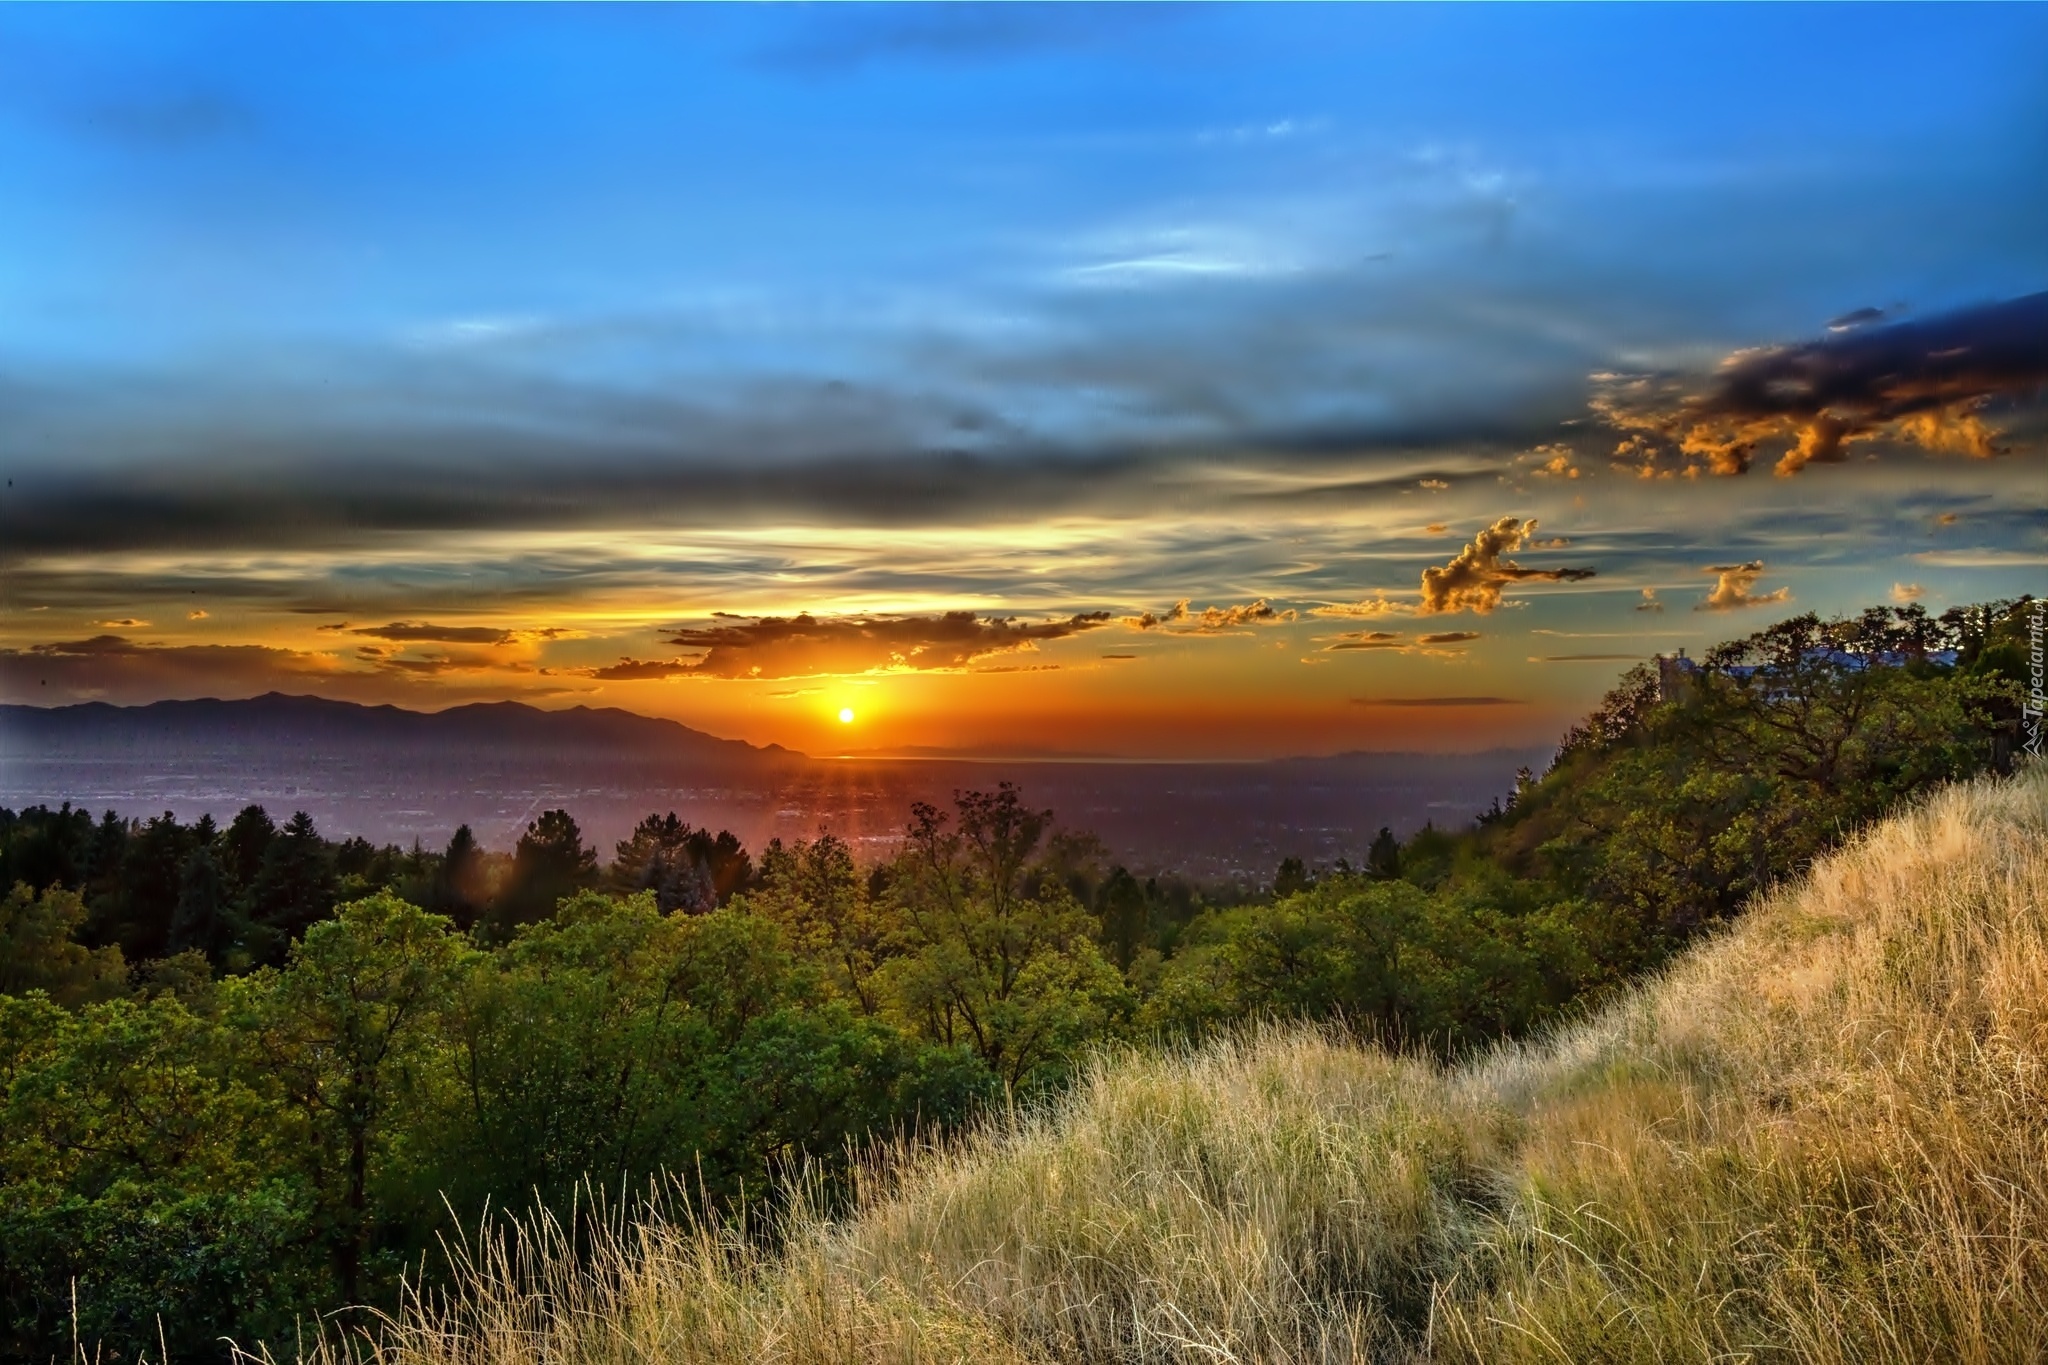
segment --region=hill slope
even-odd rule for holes
[[[1313,1360],[2040,1360],[2048,1349],[2048,770],[1959,788],[1878,826],[1654,981],[1560,1035],[1447,1070],[1354,1047],[1326,1033],[1274,1027],[1194,1051],[1104,1057],[1063,1101],[945,1150],[900,1154],[844,1222],[791,1214],[786,1251],[770,1256],[724,1231],[656,1221],[632,1226],[579,1265],[544,1233],[496,1242],[454,1308],[409,1314],[380,1344],[387,1361]]]

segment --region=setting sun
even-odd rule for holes
[[[838,720],[843,724],[850,724],[855,718],[855,713],[853,709],[849,707],[840,709],[837,715]]]

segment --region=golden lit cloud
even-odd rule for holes
[[[1561,444],[1548,444],[1539,446],[1526,458],[1537,463],[1529,472],[1536,477],[1553,477],[1572,481],[1581,477],[1581,472],[1574,462],[1574,455],[1570,448]]]
[[[613,665],[580,671],[583,676],[610,681],[634,681],[686,676],[732,679],[781,678],[907,670],[956,670],[989,655],[1034,648],[1041,642],[1061,639],[1106,625],[1111,618],[1108,612],[1080,613],[1061,620],[1027,623],[1012,617],[979,618],[974,612],[958,611],[931,616],[765,617],[678,629],[667,638],[670,645],[704,652],[661,660],[622,659]]]
[[[356,626],[345,623],[320,627],[324,631],[339,632],[392,642],[494,645],[505,645],[513,642],[515,635],[499,627],[475,626],[452,626],[423,621],[396,621],[380,626]]]
[[[1310,614],[1314,616],[1341,619],[1374,619],[1387,616],[1414,614],[1417,608],[1413,605],[1390,598],[1382,592],[1373,597],[1350,603],[1332,603],[1313,608]]]
[[[1197,612],[1191,610],[1191,599],[1182,599],[1164,613],[1146,613],[1118,618],[1121,624],[1142,631],[1165,629],[1174,633],[1213,633],[1250,625],[1289,624],[1298,617],[1294,609],[1275,609],[1264,599],[1232,606],[1208,606]]]
[[[1329,642],[1324,645],[1325,652],[1368,651],[1387,651],[1405,654],[1423,654],[1438,657],[1449,657],[1455,653],[1454,646],[1460,646],[1482,638],[1481,633],[1474,631],[1456,631],[1429,633],[1410,638],[1403,632],[1375,630],[1351,632],[1319,639]]]
[[[1781,587],[1768,593],[1756,594],[1751,591],[1766,568],[1762,560],[1753,560],[1742,564],[1711,566],[1703,571],[1718,575],[1716,583],[1708,597],[1696,606],[1695,610],[1716,611],[1734,610],[1773,604],[1791,600],[1790,587]]]
[[[1445,614],[1468,610],[1487,615],[1500,605],[1504,588],[1513,583],[1575,581],[1595,576],[1591,568],[1531,569],[1520,566],[1505,556],[1528,545],[1537,527],[1537,520],[1504,516],[1478,534],[1448,565],[1426,569],[1422,575],[1420,614]]]

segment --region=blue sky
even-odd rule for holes
[[[939,734],[877,729],[878,743],[983,742],[1013,723],[1097,749],[1170,673],[1215,751],[1371,746],[1389,719],[1371,701],[1425,690],[1503,698],[1455,721],[1480,738],[1547,734],[1612,674],[1531,666],[1533,630],[1620,639],[1615,655],[1746,629],[1795,609],[1844,610],[1912,588],[1931,606],[2039,587],[2045,539],[2034,360],[1933,410],[1945,435],[1915,435],[1887,409],[1850,430],[1850,460],[1775,480],[1769,470],[1798,424],[1774,427],[1754,472],[1662,487],[1614,450],[1633,433],[1670,437],[1653,474],[1684,473],[1674,409],[1621,413],[1616,375],[1699,394],[1733,352],[1810,345],[1859,308],[1865,328],[1906,327],[2048,288],[2048,6],[1842,7],[15,7],[0,12],[0,453],[10,479],[0,682],[33,700],[307,688],[428,704],[481,694],[616,703],[800,744],[845,688],[953,690],[899,710],[949,718]],[[1152,629],[1107,669],[1106,625],[932,665],[852,654],[775,700],[754,679],[706,677],[672,636],[716,617],[1157,616],[1180,602],[1270,604],[1275,618],[1180,639],[1151,676]],[[1594,580],[1518,580],[1465,641],[1332,654],[1328,610],[1388,599],[1508,516],[1542,523],[1507,554],[1599,569]],[[1753,609],[1693,614],[1714,566],[1761,561]],[[441,623],[452,638],[334,647],[339,634],[403,621]],[[1133,746],[1180,752],[1188,719]],[[1661,583],[1672,612],[1634,610]]]

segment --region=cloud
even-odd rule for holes
[[[1402,632],[1374,630],[1349,632],[1333,637],[1318,637],[1330,642],[1324,645],[1325,652],[1364,651],[1391,651],[1406,654],[1420,654],[1438,657],[1455,657],[1456,651],[1451,647],[1465,644],[1483,637],[1477,631],[1454,631],[1426,634],[1410,639]]]
[[[1426,569],[1422,576],[1420,613],[1427,615],[1471,610],[1484,615],[1500,606],[1503,589],[1511,583],[1537,581],[1579,581],[1595,575],[1591,568],[1525,569],[1504,556],[1525,546],[1536,530],[1537,520],[1504,516],[1479,534],[1448,565]]]
[[[1664,604],[1657,598],[1657,589],[1653,587],[1646,587],[1641,590],[1641,601],[1637,603],[1635,609],[1640,612],[1649,612],[1660,613],[1664,612]]]
[[[1581,471],[1574,463],[1574,452],[1567,446],[1560,444],[1547,444],[1537,447],[1526,459],[1538,462],[1529,472],[1537,477],[1554,477],[1571,480],[1581,478]]]
[[[1351,699],[1353,705],[1399,707],[1464,707],[1525,705],[1524,700],[1495,696],[1413,696],[1409,697],[1363,697]]]
[[[1448,533],[1449,527],[1444,523],[1430,523],[1423,528],[1424,534],[1432,536],[1439,536]]]
[[[1325,647],[1331,651],[1372,650],[1402,650],[1409,647],[1403,633],[1386,631],[1360,631],[1336,637]]]
[[[199,620],[208,619],[209,613],[204,609],[195,608],[187,611],[187,620]]]
[[[1870,306],[1855,309],[1830,320],[1826,325],[1829,332],[1840,333],[1849,331],[1881,321],[1894,313],[1897,309],[1886,309]]]
[[[1935,567],[1980,569],[1993,568],[2030,567],[2048,565],[2048,554],[2039,551],[2013,550],[1987,547],[1967,550],[1921,552],[1910,557],[1915,561]]]
[[[1331,603],[1313,608],[1309,614],[1320,617],[1347,619],[1372,619],[1386,616],[1414,614],[1416,607],[1381,594],[1353,603]]]
[[[13,699],[46,703],[83,698],[144,702],[170,696],[242,694],[329,682],[341,671],[335,660],[325,655],[257,645],[155,645],[136,642],[116,633],[0,650],[0,692]]]
[[[1249,603],[1224,607],[1210,606],[1188,618],[1196,632],[1212,632],[1232,629],[1246,625],[1287,623],[1295,620],[1297,614],[1293,609],[1276,610],[1263,598]]]
[[[1013,617],[982,618],[967,610],[928,616],[815,617],[807,613],[792,617],[730,618],[712,626],[677,629],[666,641],[673,646],[704,651],[696,656],[656,660],[622,659],[614,665],[578,672],[608,682],[690,676],[732,679],[775,679],[894,670],[956,670],[989,655],[1034,648],[1039,642],[1062,639],[1104,626],[1112,619],[1109,612],[1082,613],[1063,619],[1026,624]]]
[[[1890,589],[1890,597],[1893,602],[1902,605],[1913,603],[1925,596],[1926,589],[1918,583],[1895,582]]]
[[[695,659],[679,658],[664,660],[638,660],[626,657],[615,664],[581,671],[581,675],[604,681],[635,681],[656,680],[689,675],[698,671]],[[778,696],[802,694],[799,692],[772,694]]]
[[[111,630],[147,628],[150,624],[148,621],[131,618],[97,620],[91,623],[94,627]]]
[[[1175,633],[1214,633],[1252,625],[1290,623],[1298,618],[1295,609],[1275,609],[1264,598],[1240,605],[1204,607],[1199,613],[1190,610],[1190,599],[1182,599],[1164,613],[1146,613],[1118,618],[1120,624],[1142,631],[1162,628]]]
[[[515,635],[500,628],[450,626],[421,621],[399,621],[380,626],[346,627],[350,634],[395,642],[503,645],[513,642]]]
[[[516,660],[508,661],[478,654],[455,654],[437,653],[408,657],[402,654],[376,651],[372,646],[358,649],[358,656],[375,663],[379,669],[420,676],[436,676],[466,673],[496,673],[533,674],[538,671],[532,664]]]
[[[1711,566],[1702,571],[1718,575],[1717,581],[1709,596],[1696,606],[1694,610],[1723,611],[1768,605],[1790,600],[1792,591],[1787,586],[1760,595],[1750,592],[1766,567],[1762,560],[1753,560],[1742,564]]]
[[[1864,309],[1836,321],[1850,324],[1823,340],[1736,352],[1702,385],[1678,374],[1595,374],[1594,410],[1626,435],[1615,454],[1647,473],[1670,472],[1671,463],[1726,475],[1746,473],[1762,446],[1783,447],[1775,472],[1790,477],[1813,463],[1841,462],[1852,444],[1886,436],[1933,452],[1985,457],[2000,453],[1999,434],[1985,421],[1984,410],[1996,400],[2019,398],[2048,386],[2048,292],[1911,321],[1873,326]]]
[[[533,664],[499,661],[483,655],[446,654],[409,658],[380,646],[358,646],[353,660],[325,652],[252,644],[157,644],[109,633],[79,639],[0,649],[0,698],[46,705],[93,699],[128,704],[171,698],[244,697],[271,691],[320,694],[369,701],[444,704],[454,700],[555,695],[572,689],[541,682]]]

